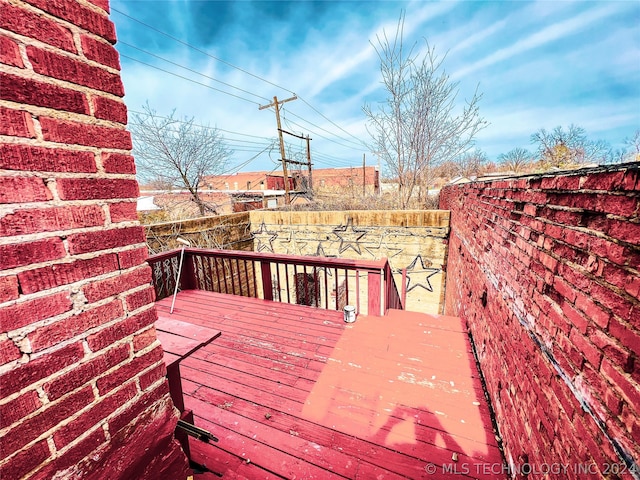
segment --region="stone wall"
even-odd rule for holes
[[[353,211],[289,212],[251,211],[250,216],[255,251],[295,255],[306,255],[370,260],[388,257],[399,292],[402,285],[401,269],[407,269],[407,310],[440,313],[443,307],[449,213],[442,211]]]
[[[97,478],[122,479],[185,478],[188,472],[186,457],[172,435],[178,418],[169,395],[162,350],[154,331],[156,317],[143,228],[137,223],[136,200],[138,189],[123,97],[114,26],[108,16],[108,0],[14,0],[0,3],[0,416],[0,477],[4,479]]]
[[[623,478],[630,478],[633,468],[639,477],[640,439],[640,220],[639,213],[640,163],[612,167],[580,170],[553,175],[533,176],[446,187],[441,193],[441,208],[451,209],[451,229],[445,313],[459,316],[467,322],[475,344],[510,466],[517,472],[524,464],[536,468],[550,464],[568,468],[561,478],[619,478],[614,474],[625,471]]]

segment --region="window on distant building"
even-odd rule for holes
[[[226,190],[229,190],[229,183],[227,182],[226,181],[224,185]]]
[[[251,188],[251,182],[249,181],[247,181],[247,190],[250,190]]]
[[[234,190],[238,190],[238,182],[234,182]]]

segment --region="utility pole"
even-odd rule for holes
[[[366,195],[366,161],[365,157],[366,155],[367,154],[363,153],[363,191],[362,189],[363,197],[367,196]]]
[[[277,126],[279,137],[281,158],[283,171],[285,194],[285,202],[288,206],[290,204],[289,187],[287,167],[287,161],[285,157],[285,152],[284,141],[282,133],[279,109],[279,105],[297,99],[296,95],[284,100],[278,101],[277,95],[273,97],[273,102],[268,105],[263,106],[259,106],[259,110],[267,109],[274,105],[277,123]]]
[[[310,146],[310,138],[308,134],[305,139],[306,139],[307,147],[307,155],[308,177],[309,189],[308,191],[311,198],[313,198],[313,192],[312,169],[311,157]]]

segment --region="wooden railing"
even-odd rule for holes
[[[375,261],[355,260],[319,257],[297,256],[241,251],[185,248],[179,289],[198,289],[281,302],[294,303],[327,309],[340,310],[346,305],[356,306],[356,312],[379,316],[384,314],[389,308],[403,309],[403,303],[396,286],[387,260]],[[153,271],[153,282],[158,300],[173,294],[179,265],[181,250],[177,249],[148,257],[148,261]]]

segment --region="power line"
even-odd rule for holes
[[[167,59],[158,55],[122,41],[118,43],[124,45],[161,60],[173,65],[191,72],[216,82],[237,90],[250,95],[254,96],[260,99],[269,101],[269,99],[256,94],[238,87],[197,71],[185,66]]]
[[[198,52],[207,56],[228,66],[260,80],[270,85],[288,92],[294,94],[294,92],[250,72],[226,61],[212,55],[207,52],[177,38],[141,21],[112,7],[111,10],[140,24],[164,36],[173,40]]]
[[[150,64],[134,58],[128,56],[121,53],[120,56],[139,63],[149,67],[191,82],[205,87],[225,94],[242,100],[259,106],[259,103],[231,93],[216,88],[198,81],[189,78]]]

